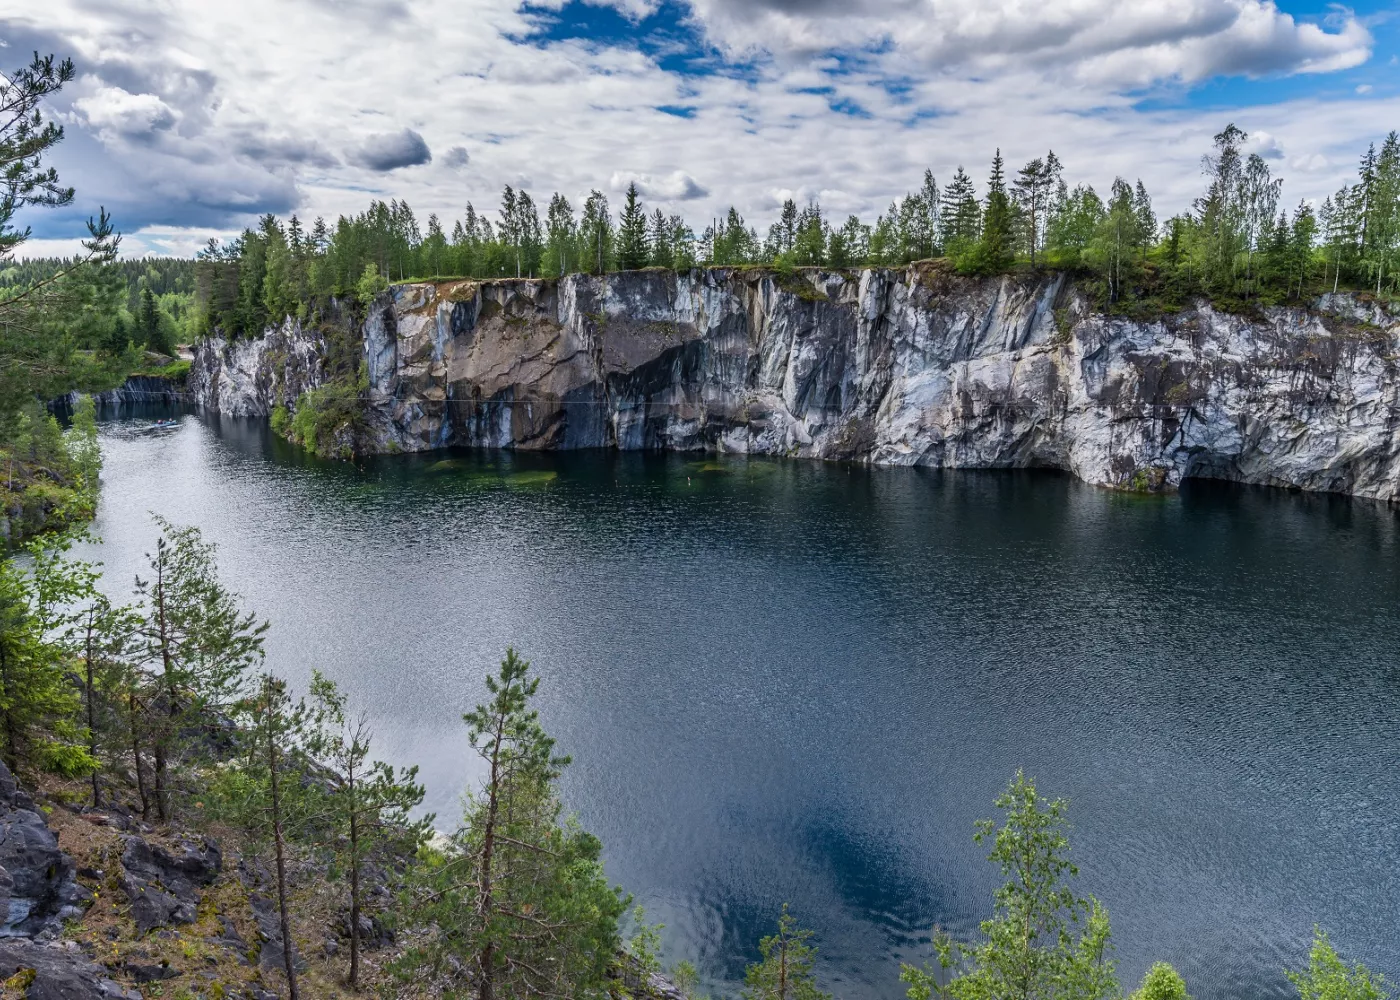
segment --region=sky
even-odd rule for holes
[[[962,164],[981,186],[998,147],[1011,169],[1053,148],[1069,179],[1106,191],[1115,176],[1144,180],[1161,217],[1186,209],[1203,187],[1200,162],[1217,131],[1234,121],[1284,180],[1283,201],[1320,200],[1353,177],[1360,154],[1400,124],[1400,0],[1366,0],[1354,7],[1299,0],[560,0],[0,0],[0,67],[13,70],[37,51],[73,57],[79,75],[46,108],[67,130],[49,161],[78,192],[70,208],[26,211],[19,221],[34,228],[25,255],[71,252],[100,205],[112,212],[126,255],[190,255],[212,237],[234,234],[266,212],[311,219],[358,212],[377,198],[407,200],[422,225],[436,212],[449,230],[469,201],[494,218],[503,184],[529,190],[541,210],[558,190],[578,209],[591,189],[602,190],[615,208],[635,180],[648,207],[683,214],[698,231],[732,205],[763,232],[785,198],[817,202],[838,221],[853,212],[870,221],[896,197],[918,188],[927,168],[943,185]]]

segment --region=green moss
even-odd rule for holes
[[[131,374],[135,376],[154,377],[164,378],[174,382],[184,382],[187,378],[192,366],[192,362],[184,359],[177,359],[163,365],[150,365],[134,370]]]

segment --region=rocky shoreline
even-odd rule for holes
[[[1102,486],[1143,491],[1169,490],[1192,477],[1400,500],[1400,318],[1362,297],[1341,295],[1239,316],[1200,302],[1178,313],[1142,320],[1102,313],[1066,274],[1029,272],[984,278],[958,276],[936,261],[895,270],[773,272],[722,268],[678,273],[654,270],[548,280],[459,281],[395,286],[375,302],[357,327],[368,385],[354,444],[359,453],[415,452],[448,447],[709,451],[950,468],[1055,468]],[[303,394],[325,383],[325,332],[290,319],[253,340],[209,339],[198,347],[189,381],[191,399],[208,410],[237,415],[268,415],[279,405],[294,411]]]

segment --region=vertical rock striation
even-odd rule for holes
[[[372,306],[362,328],[368,382],[366,451],[417,451],[456,446],[551,450],[582,448],[705,450],[959,468],[1052,467],[1094,483],[1137,490],[1171,488],[1187,477],[1208,477],[1390,499],[1400,497],[1399,319],[1351,296],[1327,296],[1305,308],[1267,308],[1250,318],[1218,311],[1204,302],[1177,314],[1145,321],[1099,314],[1063,274],[970,278],[927,263],[900,270],[768,272],[730,269],[638,272],[548,280],[465,281],[396,286]],[[322,342],[290,320],[257,341],[202,344],[189,383],[200,402],[225,412],[263,414],[320,383]]]

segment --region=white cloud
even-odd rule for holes
[[[155,94],[132,94],[118,87],[104,86],[74,102],[75,109],[80,113],[82,121],[108,142],[116,142],[123,138],[143,138],[154,132],[171,130],[176,124],[180,116]]]
[[[636,179],[648,204],[700,222],[733,206],[764,227],[786,196],[869,218],[919,183],[927,167],[943,182],[962,163],[981,185],[993,149],[1001,147],[1011,168],[1053,146],[1073,179],[1106,188],[1116,174],[1145,181],[1163,213],[1184,209],[1200,190],[1199,156],[1230,119],[1255,135],[1253,147],[1287,164],[1285,198],[1323,197],[1340,185],[1384,122],[1400,120],[1400,97],[1300,101],[1228,110],[1139,110],[1127,88],[1169,88],[1216,74],[1318,73],[1364,60],[1372,42],[1364,26],[1345,12],[1327,29],[1297,21],[1261,0],[827,0],[696,0],[696,18],[712,40],[737,53],[761,36],[773,51],[750,75],[676,76],[635,50],[568,41],[543,47],[512,42],[533,27],[513,0],[245,0],[237,4],[166,3],[156,12],[146,0],[46,0],[44,16],[0,14],[0,37],[18,51],[73,53],[81,74],[57,106],[72,124],[53,161],[79,194],[73,214],[29,212],[24,220],[47,237],[76,231],[100,203],[112,208],[132,247],[177,248],[182,231],[237,230],[264,211],[334,216],[363,210],[371,198],[404,198],[421,216],[459,217],[468,200],[493,215],[502,184],[525,186],[542,208],[556,189],[578,207],[592,188],[615,191]],[[803,56],[833,46],[868,49],[857,59]],[[640,18],[654,0],[634,0],[625,9]],[[658,106],[684,106],[688,117],[660,112]]]

